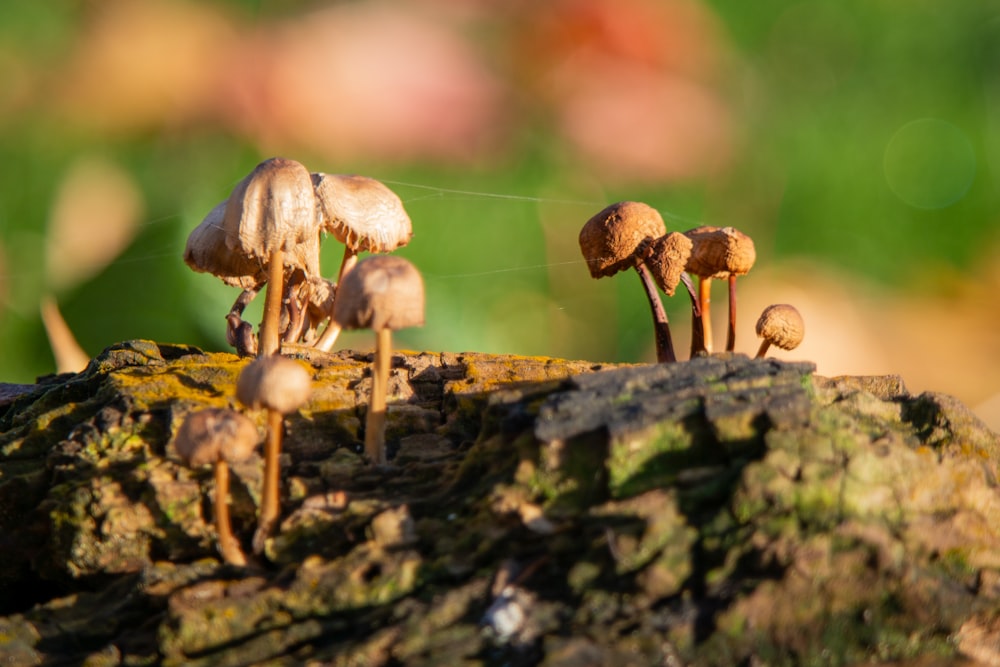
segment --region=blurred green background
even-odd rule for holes
[[[630,362],[654,359],[648,307],[633,276],[591,281],[575,240],[585,220],[612,201],[636,198],[661,210],[671,230],[709,224],[737,226],[755,239],[759,261],[746,279],[737,349],[756,350],[753,325],[761,304],[791,299],[805,314],[808,341],[788,357],[809,358],[826,374],[900,372],[913,388],[948,390],[988,413],[1000,388],[1000,233],[1000,4],[990,0],[944,3],[931,0],[743,3],[687,0],[440,0],[327,2],[13,1],[0,6],[0,381],[26,382],[55,369],[38,312],[42,297],[54,295],[80,343],[90,355],[122,339],[147,338],[226,350],[223,318],[237,292],[212,277],[188,271],[181,258],[186,236],[256,163],[275,154],[295,158],[314,171],[360,173],[384,180],[403,198],[416,230],[412,245],[400,251],[424,272],[428,294],[427,326],[398,334],[399,345],[416,349],[503,352]],[[683,351],[690,319],[685,298],[666,300],[679,348]],[[333,275],[342,250],[326,239],[323,269]],[[345,347],[370,348],[371,336],[355,332],[341,339]],[[725,293],[715,294],[721,322]]]

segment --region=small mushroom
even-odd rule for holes
[[[380,181],[365,176],[315,173],[312,177],[316,193],[319,217],[323,230],[335,236],[345,247],[343,259],[338,273],[337,284],[357,264],[359,252],[387,253],[407,244],[412,236],[412,223],[399,197]],[[340,333],[340,328],[332,320],[316,343],[317,350],[330,351]]]
[[[424,322],[424,288],[422,279],[417,269],[405,259],[388,255],[378,255],[367,258],[346,274],[338,288],[333,310],[333,322],[345,329],[371,328],[376,334],[376,344],[372,372],[372,390],[366,419],[365,453],[373,464],[386,464],[385,432],[386,400],[391,354],[391,331],[414,326],[422,326]]]
[[[699,277],[699,303],[702,346],[700,350],[692,346],[692,355],[701,351],[712,353],[713,345],[710,316],[711,279],[727,279],[729,288],[729,318],[726,350],[732,352],[735,348],[736,299],[735,282],[737,276],[746,274],[754,264],[756,257],[753,241],[747,235],[732,227],[721,228],[709,226],[702,226],[684,233],[692,240],[693,246],[686,271]]]
[[[251,456],[259,441],[256,427],[250,419],[239,413],[228,409],[208,408],[189,414],[179,428],[174,444],[177,454],[191,467],[213,463],[216,489],[214,506],[220,552],[225,562],[238,566],[245,566],[247,561],[232,531],[228,505],[229,495],[229,464],[246,460]]]
[[[243,404],[254,409],[264,408],[267,412],[267,430],[265,444],[264,474],[261,505],[258,527],[253,539],[254,553],[261,553],[268,536],[272,533],[280,512],[279,493],[279,460],[282,436],[282,425],[284,416],[298,410],[308,399],[311,392],[311,375],[300,363],[279,355],[261,356],[245,366],[237,380],[236,397]]]
[[[189,236],[185,248],[184,259],[190,268],[198,272],[208,272],[218,277],[227,285],[243,288],[227,316],[227,342],[234,347],[241,356],[252,356],[256,354],[257,344],[250,325],[242,320],[243,311],[267,281],[267,273],[262,270],[262,265],[245,254],[231,251],[226,243],[226,230],[223,224],[227,200],[215,206]]]
[[[658,287],[668,296],[674,296],[677,285],[681,282],[693,245],[690,239],[682,233],[676,232],[670,232],[648,244],[644,261]]]
[[[267,275],[267,291],[260,334],[259,355],[264,356],[277,353],[280,343],[280,325],[285,273],[298,270],[309,276],[319,274],[319,228],[316,217],[316,201],[310,174],[306,168],[296,161],[282,158],[271,158],[261,163],[235,187],[227,202],[223,219],[226,247],[258,263]]]
[[[777,304],[766,307],[756,324],[756,332],[762,341],[755,358],[763,358],[771,345],[786,350],[792,350],[800,344],[804,336],[804,323],[800,313],[794,306],[786,304]]]
[[[579,244],[591,275],[595,279],[613,275],[623,270],[634,268],[640,276],[653,316],[658,362],[671,362],[676,360],[666,314],[649,270],[643,262],[647,244],[666,235],[665,225],[659,212],[644,203],[625,201],[610,205],[589,219],[580,232]]]

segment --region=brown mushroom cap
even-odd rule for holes
[[[261,163],[235,187],[227,202],[223,222],[227,247],[263,263],[268,262],[271,252],[281,247],[286,254],[285,262],[287,266],[303,268],[308,275],[319,274],[319,228],[316,216],[316,199],[310,174],[302,164],[285,158],[271,158]]]
[[[311,175],[315,188],[320,221],[323,229],[333,235],[353,252],[389,252],[407,244],[412,236],[412,223],[399,197],[380,181],[365,176],[315,173]]]
[[[666,235],[666,228],[660,213],[645,203],[626,201],[610,205],[589,219],[580,232],[579,239],[580,247],[593,279],[612,275],[635,265],[639,259],[636,254],[645,243]]]
[[[692,248],[692,241],[682,233],[676,232],[671,232],[654,240],[648,245],[644,261],[660,289],[669,296],[673,295],[687,264]]]
[[[762,313],[756,325],[756,332],[759,337],[784,350],[792,350],[800,344],[804,336],[804,323],[800,313],[794,306],[786,304],[776,304],[767,307]]]
[[[419,271],[408,261],[399,257],[388,255],[374,255],[363,260],[345,276],[338,287],[334,307],[333,320],[340,326],[346,329],[370,328],[374,330],[387,329],[395,330],[424,325],[424,286]]]
[[[263,408],[283,414],[289,414],[299,409],[309,398],[311,391],[311,375],[302,364],[282,356],[276,354],[259,357],[244,367],[237,380],[236,393],[237,399],[246,406],[253,408]]]
[[[245,460],[251,456],[259,441],[257,429],[252,420],[234,410],[218,408],[209,408],[188,414],[178,430],[174,443],[177,454],[189,465],[193,467],[215,462],[221,460],[232,463]]]
[[[686,269],[691,274],[706,278],[722,279],[734,275],[745,275],[752,267],[756,258],[754,243],[749,236],[732,227],[701,226],[684,233],[692,241],[693,245]]]

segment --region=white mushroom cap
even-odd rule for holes
[[[399,257],[388,255],[375,255],[363,260],[345,276],[338,287],[334,307],[333,320],[344,329],[370,328],[374,330],[387,329],[395,330],[424,324],[424,286],[419,271],[408,261]]]
[[[303,268],[308,275],[319,274],[319,226],[316,217],[316,201],[310,174],[304,166],[296,161],[282,158],[271,158],[261,163],[235,187],[227,202],[223,222],[226,233],[226,245],[231,250],[241,252],[265,265],[274,249],[282,248],[288,256],[285,260],[286,265]]]
[[[240,402],[252,408],[265,408],[283,414],[289,414],[299,409],[308,399],[311,393],[311,375],[302,364],[282,356],[276,354],[259,357],[243,368],[237,381],[236,396]]]
[[[412,236],[412,223],[399,197],[380,181],[365,176],[315,173],[311,175],[315,188],[320,221],[323,229],[333,235],[353,252],[389,252],[407,244]]]
[[[252,420],[233,410],[217,408],[209,408],[188,414],[178,431],[174,443],[175,451],[187,464],[193,467],[215,462],[221,460],[231,463],[246,460],[251,456],[259,441],[257,429]]]

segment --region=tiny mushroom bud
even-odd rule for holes
[[[347,273],[339,286],[334,306],[333,321],[340,327],[349,329],[370,328],[376,332],[376,346],[373,364],[371,397],[366,419],[365,451],[372,463],[381,464],[386,463],[385,433],[386,399],[391,353],[391,330],[424,325],[424,290],[422,278],[416,268],[404,258],[386,255],[371,256],[358,263],[354,269]]]
[[[709,226],[701,226],[685,233],[694,243],[687,267],[688,272],[699,277],[699,305],[703,345],[698,349],[692,349],[692,354],[701,351],[711,352],[713,348],[710,317],[710,287],[712,278],[727,279],[729,286],[729,318],[727,334],[727,351],[733,351],[735,347],[736,300],[735,285],[736,277],[747,273],[754,264],[756,257],[754,244],[750,237],[732,227],[721,228]]]
[[[771,345],[787,350],[792,350],[800,344],[804,336],[804,323],[800,313],[795,307],[787,304],[776,304],[767,307],[762,313],[756,325],[757,336],[763,339],[755,358],[763,358]]]
[[[644,203],[625,201],[610,205],[589,219],[580,232],[579,244],[591,275],[595,279],[613,275],[623,270],[634,268],[641,279],[653,316],[658,362],[671,362],[676,360],[666,314],[648,269],[643,262],[647,244],[667,234],[665,225],[659,212]]]
[[[261,163],[235,187],[227,202],[223,218],[226,246],[232,251],[241,253],[259,263],[267,272],[267,287],[259,353],[263,356],[277,353],[280,343],[279,326],[285,273],[299,271],[306,276],[319,274],[319,228],[316,217],[316,201],[310,173],[299,162],[282,158],[271,158]]]
[[[229,486],[229,473],[228,464],[246,460],[251,456],[258,443],[257,429],[250,419],[233,410],[210,408],[189,414],[179,429],[174,442],[175,451],[189,466],[194,467],[212,463],[214,468],[216,486],[214,506],[220,552],[226,562],[238,566],[246,565],[247,561],[232,531],[228,506]]]
[[[253,542],[255,553],[262,553],[266,538],[272,533],[280,512],[279,499],[279,459],[281,448],[283,416],[299,409],[309,398],[311,391],[311,376],[302,364],[279,355],[271,355],[258,358],[244,367],[237,381],[236,394],[238,400],[246,406],[256,409],[262,408],[267,411],[267,435],[265,443],[265,464],[259,524]]]
[[[341,282],[346,274],[357,264],[359,252],[388,253],[408,244],[412,236],[412,223],[399,197],[380,181],[365,176],[315,173],[312,177],[316,193],[319,217],[323,230],[335,236],[345,247],[342,263],[336,281]],[[330,351],[340,333],[340,328],[332,320],[315,345],[319,350]]]

